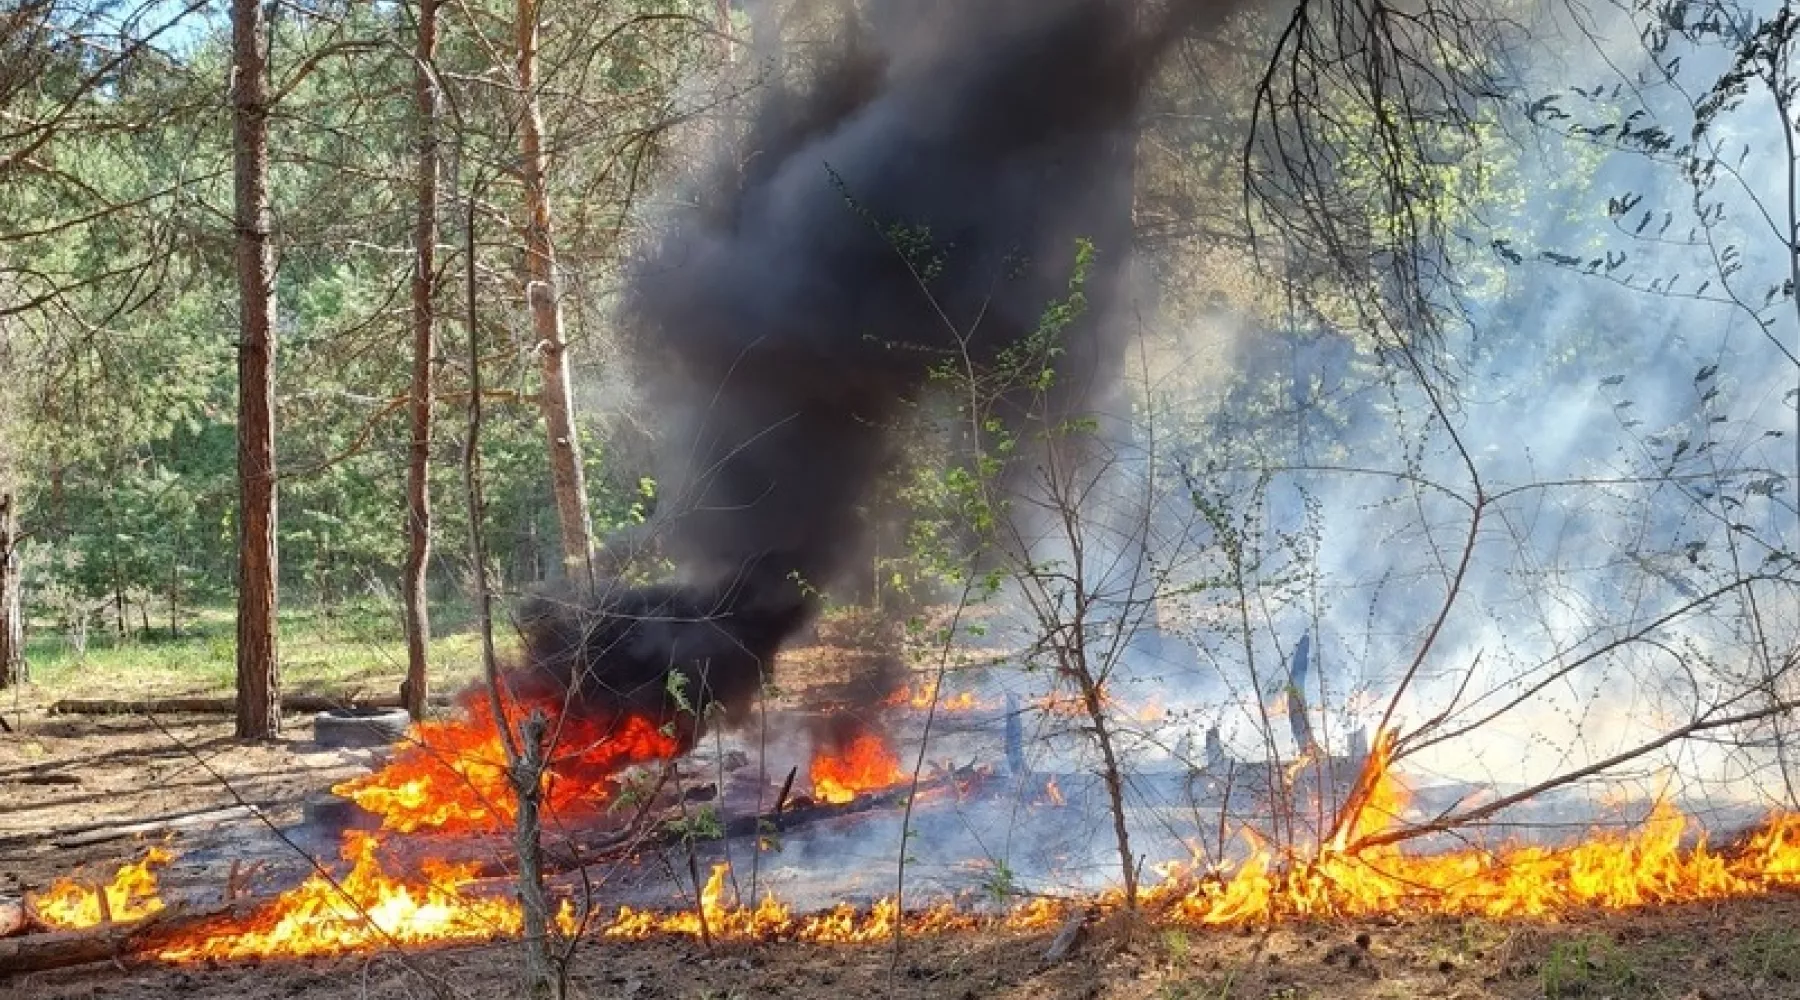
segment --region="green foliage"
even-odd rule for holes
[[[83,651],[76,648],[70,630],[42,627],[57,624],[53,619],[36,619],[27,637],[35,682],[48,691],[67,697],[110,697],[126,690],[141,696],[229,694],[235,682],[234,612],[228,605],[212,603],[184,611],[180,636],[172,639],[158,621],[147,635],[132,627],[123,637],[109,627],[93,630]],[[279,615],[284,680],[289,690],[391,690],[405,671],[405,651],[400,621],[391,604],[367,600],[342,602],[329,607],[289,605]],[[436,682],[449,689],[471,682],[479,673],[479,649],[473,634],[465,630],[472,616],[464,605],[445,602],[434,612],[442,635],[434,644]]]
[[[708,804],[691,814],[667,821],[665,825],[666,831],[684,844],[721,839],[724,835],[724,825],[715,806]]]
[[[53,32],[8,35],[35,46],[31,86],[0,86],[0,111],[11,121],[53,121],[27,170],[0,168],[0,353],[10,381],[0,405],[1,474],[19,479],[28,544],[30,614],[41,623],[89,617],[102,600],[182,625],[188,608],[225,597],[234,581],[236,328],[230,106],[218,96],[230,62],[228,34],[196,19],[151,47],[133,48],[148,21],[113,23],[76,4]],[[325,16],[301,7],[275,18],[269,56],[281,103],[271,122],[271,178],[277,245],[279,543],[284,597],[332,602],[390,591],[406,549],[403,514],[411,346],[406,305],[415,190],[410,13],[398,7],[353,5]],[[677,114],[678,86],[719,54],[700,0],[638,0],[596,12],[610,31],[546,31],[545,66],[582,68],[544,94],[556,162],[550,191],[571,284],[604,279],[616,260],[625,207],[664,140],[655,124]],[[511,273],[514,218],[483,219],[479,317],[486,381],[511,388],[517,402],[491,404],[485,439],[488,535],[504,581],[528,585],[556,571],[556,526],[541,425],[531,399],[538,377],[534,358],[513,339],[521,307]],[[438,65],[448,88],[441,244],[460,243],[451,207],[478,172],[492,179],[483,200],[517,212],[515,104],[496,99],[488,78],[508,42],[454,19],[443,26]],[[440,344],[438,439],[432,457],[438,545],[430,573],[439,594],[461,585],[467,524],[459,497],[461,352]],[[582,426],[594,523],[602,533],[644,521],[655,500],[654,484],[610,452],[597,424]],[[440,249],[442,338],[453,337],[461,299],[453,254]],[[102,78],[90,79],[93,52],[135,52]],[[509,24],[512,4],[482,0],[478,24]],[[567,299],[577,337],[588,318],[579,295]],[[105,44],[73,42],[81,31]]]

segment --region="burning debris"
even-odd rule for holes
[[[339,784],[333,790],[381,819],[382,829],[403,833],[431,830],[453,832],[509,829],[517,803],[507,776],[507,764],[500,734],[479,690],[464,695],[461,717],[418,724],[387,765],[370,775]],[[543,776],[544,808],[553,815],[597,810],[614,797],[619,773],[630,765],[670,759],[689,746],[678,732],[642,715],[556,713],[551,742],[553,749]],[[508,715],[513,726],[539,703],[513,702]]]
[[[836,741],[822,745],[809,766],[814,797],[820,801],[835,804],[849,803],[864,792],[888,790],[903,783],[909,774],[902,768],[898,757],[886,739],[876,730],[862,729]]]
[[[72,879],[62,879],[32,900],[35,917],[44,924],[57,929],[78,929],[116,922],[135,922],[160,912],[164,905],[157,892],[156,870],[174,858],[170,851],[157,847],[149,850],[143,858],[120,868],[109,883],[100,887],[85,886]]]
[[[1690,822],[1666,803],[1658,803],[1643,826],[1630,834],[1599,835],[1565,848],[1466,849],[1438,855],[1410,855],[1394,844],[1361,850],[1357,842],[1392,827],[1405,808],[1408,792],[1384,764],[1392,741],[1384,733],[1358,786],[1360,796],[1326,845],[1305,853],[1284,853],[1243,829],[1252,853],[1227,873],[1184,861],[1159,866],[1160,882],[1145,889],[1140,903],[1148,919],[1175,926],[1243,926],[1298,919],[1433,914],[1545,919],[1583,908],[1617,909],[1660,903],[1740,897],[1800,886],[1800,816],[1778,814],[1727,850],[1689,841]],[[164,961],[342,954],[392,945],[484,940],[518,933],[519,904],[469,866],[429,861],[417,876],[397,876],[381,864],[375,835],[352,832],[342,843],[347,872],[334,880],[318,873],[295,888],[231,916],[193,922],[158,936],[149,954]],[[997,924],[1022,930],[1055,928],[1084,907],[1119,907],[1123,900],[1114,892],[1092,899],[1057,900],[1039,897],[1008,911],[970,911],[943,902],[903,915],[889,898],[861,908],[844,903],[815,914],[797,914],[769,892],[748,903],[729,903],[730,866],[717,864],[689,909],[673,912],[624,907],[588,926],[603,936],[630,940],[664,934],[718,940],[792,940],[855,943],[886,939],[900,926],[909,933],[929,933]],[[40,922],[63,928],[92,927],[105,921],[154,923],[166,908],[153,872],[170,858],[156,848],[99,891],[66,881],[27,901]],[[570,898],[559,908],[555,923],[567,934],[582,928],[579,899]]]

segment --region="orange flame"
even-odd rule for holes
[[[491,714],[472,708],[467,719],[425,722],[415,726],[391,763],[376,773],[339,784],[332,790],[382,818],[383,829],[407,833],[429,828],[453,831],[494,830],[510,827],[515,814],[515,798],[507,771],[505,752]],[[629,765],[668,758],[683,750],[682,741],[643,716],[599,720],[567,715],[549,729],[554,745],[543,780],[544,810],[552,814],[583,805],[591,807],[609,800],[615,792],[614,775]]]
[[[1407,790],[1392,773],[1391,764],[1398,733],[1390,728],[1378,734],[1340,813],[1334,829],[1327,842],[1330,851],[1339,853],[1377,831],[1390,827],[1403,813],[1410,797]]]
[[[1198,878],[1182,865],[1169,866],[1168,881],[1146,894],[1178,923],[1241,924],[1285,919],[1415,913],[1492,917],[1544,917],[1582,907],[1624,908],[1662,902],[1703,900],[1755,894],[1800,882],[1800,814],[1775,816],[1732,858],[1709,851],[1703,839],[1689,850],[1681,847],[1688,820],[1660,799],[1642,827],[1627,835],[1597,835],[1569,848],[1518,847],[1495,852],[1473,849],[1432,856],[1406,855],[1394,844],[1357,851],[1357,844],[1393,825],[1404,810],[1408,793],[1389,768],[1395,741],[1391,732],[1381,734],[1331,836],[1314,857],[1284,860],[1248,830],[1251,854],[1228,880]]]
[[[725,882],[731,868],[727,863],[714,864],[709,880],[700,892],[699,905],[696,910],[668,914],[622,906],[611,923],[602,930],[602,936],[632,940],[639,940],[660,934],[684,935],[699,938],[706,936],[720,939],[751,938],[780,931],[792,923],[788,909],[771,895],[765,895],[756,908],[728,907],[723,904]]]
[[[695,910],[665,913],[621,906],[613,921],[602,930],[603,936],[636,941],[661,934],[718,940],[775,939],[854,944],[875,942],[891,938],[902,918],[897,905],[891,898],[882,898],[865,910],[846,903],[817,914],[798,918],[772,895],[766,895],[753,907],[723,905],[726,883],[730,868],[726,863],[715,864]],[[980,926],[980,918],[958,911],[949,903],[905,915],[904,925],[909,934],[936,933]]]
[[[1800,814],[1777,814],[1729,854],[1684,842],[1689,820],[1659,800],[1644,825],[1628,834],[1599,834],[1568,848],[1519,847],[1494,852],[1473,849],[1432,856],[1408,855],[1397,843],[1359,849],[1372,835],[1391,827],[1405,808],[1408,792],[1391,768],[1394,736],[1381,733],[1338,821],[1324,845],[1306,854],[1282,852],[1245,829],[1250,855],[1227,876],[1205,872],[1190,862],[1161,866],[1162,882],[1146,887],[1140,901],[1150,915],[1172,925],[1243,925],[1283,920],[1413,914],[1518,918],[1549,917],[1581,907],[1616,908],[1751,895],[1800,886]],[[351,870],[338,882],[316,875],[246,917],[212,924],[158,950],[165,961],[344,954],[399,944],[483,940],[520,933],[524,921],[517,901],[484,893],[473,866],[426,861],[419,877],[403,878],[383,870],[373,834],[351,833],[342,848]],[[622,907],[600,933],[627,940],[655,935],[855,943],[884,940],[899,927],[910,933],[932,933],[997,923],[1020,930],[1053,927],[1081,905],[1119,906],[1117,893],[1084,902],[1034,898],[1000,918],[981,918],[946,905],[904,915],[890,898],[863,910],[848,904],[800,918],[770,895],[751,907],[726,904],[728,866],[714,867],[692,912],[663,913]],[[42,919],[59,927],[92,926],[109,913],[114,920],[140,919],[163,908],[152,869],[171,860],[160,847],[122,870],[99,892],[66,880],[30,901]],[[877,734],[863,733],[840,756],[814,760],[813,780],[822,797],[893,785],[903,779],[893,754]],[[566,934],[578,926],[567,902],[554,919]]]
[[[158,895],[157,877],[153,869],[167,864],[174,857],[170,851],[161,847],[152,847],[142,860],[121,867],[109,884],[99,890],[70,879],[59,880],[40,895],[33,895],[31,902],[35,915],[45,924],[58,929],[78,929],[96,926],[105,922],[132,922],[159,913],[165,905]]]
[[[982,706],[973,691],[967,691],[939,698],[939,686],[936,678],[917,689],[903,686],[883,700],[882,704],[887,707],[909,707],[921,711],[930,709],[935,701],[939,712],[952,713],[964,713],[978,710]]]
[[[477,895],[464,891],[475,880],[477,866],[425,862],[422,879],[404,880],[385,872],[376,855],[376,840],[367,833],[352,831],[346,838],[341,854],[353,864],[349,873],[336,883],[318,873],[242,921],[202,930],[162,948],[157,956],[171,962],[274,956],[316,956],[361,952],[390,945],[486,940],[522,931],[523,913],[517,900]],[[572,933],[576,926],[572,908],[567,902],[553,919],[564,933]]]
[[[1624,908],[1662,902],[1716,899],[1800,887],[1800,814],[1776,815],[1728,857],[1700,845],[1682,849],[1687,820],[1672,808],[1659,803],[1644,826],[1629,835],[1599,836],[1567,849],[1522,848],[1496,853],[1467,851],[1431,857],[1407,856],[1388,846],[1356,855],[1326,850],[1309,859],[1280,861],[1275,851],[1246,830],[1252,854],[1229,878],[1206,877],[1184,862],[1161,866],[1164,881],[1143,891],[1145,911],[1167,924],[1243,925],[1282,920],[1424,913],[1502,918],[1553,916],[1580,907]],[[343,850],[353,869],[336,885],[317,875],[239,922],[222,922],[161,948],[157,955],[166,961],[345,954],[397,944],[484,940],[519,933],[524,921],[516,901],[485,895],[474,885],[474,867],[425,863],[423,878],[405,881],[382,870],[369,834],[351,834]],[[631,941],[657,935],[703,936],[719,940],[796,940],[852,944],[885,940],[902,923],[907,933],[927,934],[995,924],[1017,929],[1048,929],[1087,903],[1119,906],[1117,893],[1086,902],[1036,897],[998,918],[984,918],[944,905],[903,915],[889,898],[863,910],[848,904],[800,918],[770,895],[751,908],[725,904],[728,866],[714,867],[694,911],[666,913],[622,907],[600,933]],[[122,871],[114,886],[134,886],[130,898],[154,906],[138,882],[152,857]],[[571,907],[566,902],[554,920],[565,934],[577,929]]]
[[[838,804],[851,802],[861,793],[889,789],[902,783],[907,778],[894,752],[879,734],[872,732],[861,732],[837,755],[817,751],[809,767],[815,798],[828,803]]]

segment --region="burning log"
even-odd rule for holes
[[[136,923],[107,923],[88,928],[0,937],[0,978],[108,961],[120,962],[138,956],[150,955],[216,924],[247,918],[265,901],[245,901],[217,907],[197,909],[171,909]]]
[[[832,803],[797,796],[786,800],[775,810],[731,817],[723,823],[721,837],[725,839],[760,836],[772,832],[785,832],[825,821],[886,809],[897,808],[913,790],[906,786],[859,795],[847,802]],[[688,834],[676,827],[665,825],[647,831],[632,829],[610,832],[602,836],[567,840],[544,848],[543,870],[546,875],[559,874],[620,858],[637,851],[680,844]],[[954,787],[970,775],[960,772],[921,780],[917,790],[919,795]],[[481,878],[501,878],[511,870],[507,862],[496,860],[483,863],[476,871]]]

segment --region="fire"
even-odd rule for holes
[[[907,779],[894,752],[879,734],[866,731],[857,735],[836,755],[817,751],[809,767],[815,798],[829,803],[838,804],[851,802],[861,793],[892,788]]]
[[[108,885],[99,889],[83,885],[72,879],[59,880],[42,894],[33,896],[31,902],[36,916],[45,924],[60,929],[77,929],[91,927],[108,922],[132,922],[156,914],[165,907],[158,895],[157,877],[153,869],[167,864],[174,856],[163,847],[152,847],[140,861],[122,866]]]
[[[1659,903],[1719,899],[1800,887],[1800,814],[1778,814],[1728,853],[1691,840],[1689,819],[1660,798],[1641,827],[1627,833],[1597,834],[1566,848],[1469,849],[1438,855],[1407,854],[1399,844],[1367,845],[1370,839],[1395,825],[1408,807],[1408,790],[1391,768],[1395,744],[1392,732],[1379,734],[1336,824],[1321,844],[1308,850],[1278,848],[1245,829],[1248,857],[1229,873],[1209,872],[1190,862],[1160,866],[1161,881],[1144,889],[1140,901],[1150,919],[1170,925],[1240,926],[1290,920],[1429,914],[1499,918],[1552,918],[1578,908],[1626,908]],[[321,872],[245,916],[224,918],[156,947],[155,955],[169,962],[358,953],[399,945],[478,941],[520,934],[524,921],[518,901],[478,881],[478,866],[426,860],[416,876],[400,876],[383,868],[373,833],[351,832],[341,847],[348,872],[335,881]],[[1030,899],[1003,916],[978,917],[947,904],[906,913],[890,898],[863,909],[847,904],[802,917],[768,894],[752,906],[727,903],[730,868],[714,866],[691,911],[668,913],[623,907],[599,928],[603,936],[631,940],[666,934],[712,940],[793,940],[855,944],[885,940],[897,932],[925,934],[983,926],[1028,930],[1054,927],[1078,909],[1118,907],[1117,893],[1084,900]],[[156,847],[97,890],[66,879],[30,901],[41,920],[59,929],[142,919],[163,909],[154,869],[171,861],[170,852]],[[821,755],[811,764],[815,792],[827,801],[846,802],[862,791],[890,787],[904,781],[896,756],[878,733],[861,732],[837,755]],[[641,720],[628,720],[606,747],[585,746],[571,759],[608,765],[674,742]],[[553,919],[565,934],[579,929],[570,902]],[[471,730],[448,725],[424,735],[421,745],[443,747],[443,734]],[[1062,795],[1050,778],[1044,794],[1058,802]],[[455,773],[474,785],[479,769]]]
[[[157,956],[171,962],[262,957],[335,955],[372,950],[385,946],[488,939],[520,933],[524,923],[521,907],[516,900],[471,894],[464,890],[476,880],[476,866],[425,862],[421,879],[400,879],[385,871],[376,855],[376,841],[370,834],[354,831],[347,835],[341,853],[352,869],[336,883],[318,873],[243,920],[219,925],[162,948]],[[573,933],[576,924],[570,904],[566,903],[554,919],[564,933]]]
[[[427,829],[461,831],[509,828],[514,816],[514,795],[507,772],[505,752],[491,714],[472,704],[466,707],[466,719],[419,723],[388,765],[376,773],[340,784],[332,790],[382,818],[383,829],[406,833]],[[647,718],[591,719],[570,715],[550,727],[554,745],[543,781],[545,812],[556,813],[581,805],[593,806],[610,799],[615,790],[614,775],[628,765],[670,758],[683,750],[682,741]]]
[[[947,903],[903,916],[892,898],[882,898],[865,910],[845,903],[818,914],[798,918],[772,895],[765,895],[754,908],[723,904],[730,865],[718,862],[699,895],[699,906],[694,910],[666,913],[621,906],[615,918],[601,932],[603,936],[637,941],[661,934],[713,940],[795,940],[819,943],[862,944],[890,939],[901,922],[909,934],[924,934],[975,928],[982,920]]]
[[[723,904],[726,881],[730,868],[727,863],[714,864],[710,878],[699,894],[699,906],[694,910],[668,914],[622,906],[614,919],[601,933],[607,937],[637,940],[660,934],[722,939],[752,938],[788,927],[793,921],[788,909],[771,895],[764,896],[756,908],[728,907]]]
[[[1403,814],[1409,796],[1405,788],[1392,773],[1391,763],[1398,732],[1390,729],[1378,734],[1341,811],[1334,830],[1327,842],[1332,853],[1342,853],[1347,847],[1380,830],[1390,827]]]
[[[1359,842],[1392,826],[1407,806],[1407,790],[1388,768],[1394,744],[1392,732],[1380,735],[1330,838],[1312,857],[1282,857],[1248,830],[1249,856],[1228,879],[1200,878],[1183,865],[1169,866],[1166,882],[1148,891],[1148,900],[1177,922],[1229,926],[1289,919],[1386,915],[1400,912],[1500,918],[1548,917],[1582,907],[1619,909],[1655,903],[1702,900],[1749,895],[1800,883],[1800,815],[1776,816],[1730,858],[1709,850],[1703,838],[1690,849],[1682,846],[1689,821],[1665,801],[1659,800],[1646,822],[1630,834],[1598,835],[1568,848],[1517,847],[1494,852],[1472,849],[1437,855],[1406,855],[1396,844],[1358,850]]]
[[[903,687],[888,696],[881,704],[888,707],[908,707],[922,711],[930,709],[935,701],[939,712],[952,713],[964,713],[978,710],[981,705],[974,692],[968,691],[939,698],[939,683],[935,678],[915,691],[912,687]]]

